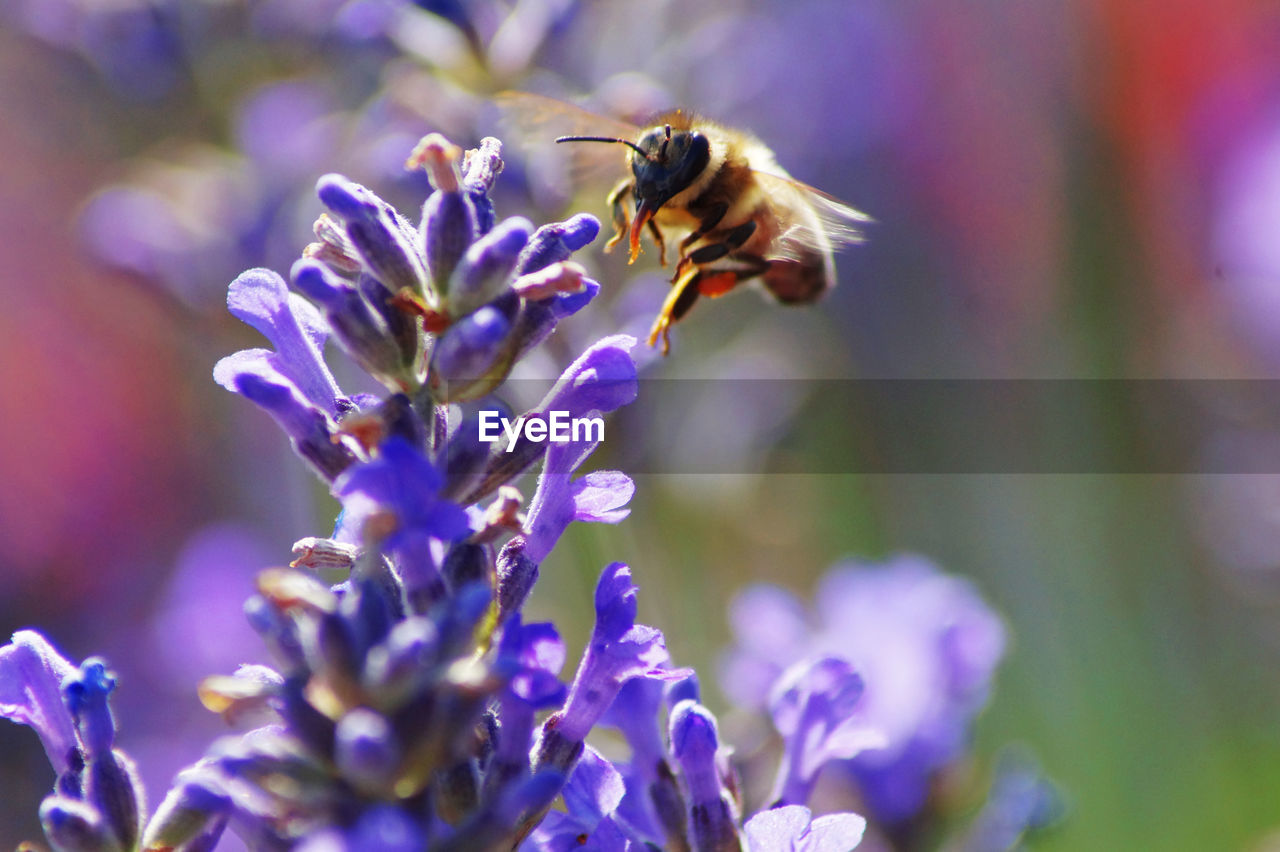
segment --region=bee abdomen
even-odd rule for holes
[[[768,260],[768,266],[762,276],[764,287],[782,304],[804,304],[813,302],[820,298],[830,286],[831,276],[823,257],[817,254],[801,259],[784,258]]]

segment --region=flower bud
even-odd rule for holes
[[[518,307],[518,300],[513,298],[483,307],[451,326],[438,340],[432,355],[428,383],[437,402],[453,402],[476,398],[489,392],[505,378],[512,364],[515,348],[511,333],[514,312]]]

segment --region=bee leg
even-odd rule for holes
[[[680,242],[680,248],[683,253],[688,248],[715,228],[727,213],[729,206],[727,202],[719,202],[708,208],[700,220],[697,228]]]
[[[702,269],[695,283],[700,294],[712,298],[717,298],[733,290],[739,283],[760,275],[770,268],[770,262],[757,255],[740,253],[731,255],[731,259],[742,265],[728,269]]]
[[[749,239],[756,229],[756,224],[754,220],[749,220],[727,232],[721,242],[713,243],[697,249],[684,257],[683,261],[696,265],[708,264],[726,256],[738,249]]]
[[[750,220],[725,233],[723,241],[704,246],[684,256],[678,265],[672,287],[652,328],[648,340],[649,346],[655,346],[660,336],[663,342],[662,350],[664,355],[669,351],[669,328],[686,315],[700,295],[717,297],[730,291],[742,280],[758,275],[768,267],[767,262],[754,255],[734,255],[733,259],[745,263],[741,269],[704,269],[700,267],[732,254],[748,240],[757,228],[755,222]]]
[[[662,340],[662,355],[669,353],[669,327],[678,321],[689,311],[699,295],[698,281],[703,272],[695,266],[690,266],[675,280],[651,329],[648,341],[649,346],[655,346],[660,336]]]
[[[630,180],[625,180],[617,185],[607,198],[606,203],[610,205],[612,210],[612,222],[615,228],[615,234],[608,241],[605,246],[605,252],[611,251],[620,242],[624,239],[628,232],[630,223],[626,210],[625,202],[631,197],[634,186]]]

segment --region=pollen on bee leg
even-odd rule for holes
[[[670,349],[669,334],[669,328],[671,323],[669,315],[664,312],[659,315],[652,327],[647,342],[650,347],[656,347],[659,336],[662,338],[662,344],[661,351],[664,356],[668,354]]]
[[[713,298],[721,296],[731,291],[738,284],[738,274],[732,271],[722,271],[720,272],[705,273],[699,278],[697,286],[700,294]]]
[[[700,270],[690,263],[687,268],[674,280],[671,288],[651,329],[648,341],[648,346],[655,346],[660,335],[663,341],[662,354],[667,355],[670,349],[669,338],[669,328],[676,320],[677,307],[686,291],[698,277]],[[687,310],[687,305],[683,308]]]

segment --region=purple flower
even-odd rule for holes
[[[428,297],[437,295],[428,292],[428,275],[425,258],[416,248],[416,230],[386,202],[368,189],[336,174],[320,177],[316,188],[318,197],[343,224],[343,232],[365,267],[393,293],[406,289]]]
[[[618,523],[628,515],[630,510],[626,506],[635,490],[633,481],[620,471],[605,471],[593,472],[574,480],[572,474],[596,448],[598,440],[554,444],[548,448],[543,470],[528,512],[525,553],[533,561],[542,562],[572,521]]]
[[[466,513],[459,505],[437,497],[444,477],[424,455],[398,436],[383,442],[375,457],[348,470],[333,483],[333,493],[344,505],[343,525],[356,533],[355,541],[373,536],[393,550],[417,545],[430,538],[452,541],[470,535],[471,529]],[[375,532],[367,524],[375,515],[386,518],[390,525]]]
[[[855,814],[839,813],[813,818],[809,809],[799,805],[789,805],[759,812],[743,826],[746,852],[845,852],[856,847],[861,841],[866,825],[865,819]]]
[[[91,658],[82,664],[79,671],[68,676],[63,683],[64,698],[88,758],[95,758],[109,751],[114,743],[115,725],[107,698],[116,685],[116,677],[107,670],[105,662],[98,658]]]
[[[716,720],[706,708],[691,700],[684,700],[672,708],[670,722],[670,748],[673,759],[679,764],[688,795],[690,841],[695,849],[710,852],[733,852],[741,847],[737,826],[738,807],[725,782],[729,773],[726,753],[721,750]]]
[[[1019,750],[1006,748],[1001,754],[995,772],[995,777],[981,811],[970,826],[959,848],[968,852],[983,852],[990,849],[1021,849],[1026,836],[1052,826],[1062,818],[1065,808],[1062,795],[1046,777],[1031,757]]]
[[[397,577],[410,604],[420,609],[441,597],[444,580],[441,574],[445,543],[464,539],[473,532],[467,514],[463,507],[437,496],[444,478],[424,455],[399,436],[384,441],[375,458],[352,467],[334,482],[333,493],[343,504],[343,513],[339,535],[376,550],[384,548],[394,555]]]
[[[367,372],[389,388],[409,392],[415,387],[414,369],[418,353],[416,329],[411,328],[405,315],[398,315],[386,307],[389,294],[381,284],[370,278],[364,278],[365,290],[339,276],[314,259],[303,259],[294,264],[290,274],[296,287],[323,308],[327,322],[345,351]],[[373,306],[380,298],[384,310],[380,311]]]
[[[460,316],[465,316],[503,293],[508,286],[520,254],[528,242],[533,230],[532,222],[520,217],[513,217],[498,224],[470,245],[453,268],[447,280],[445,292],[450,311]]]
[[[270,269],[255,269],[244,273],[233,281],[228,292],[227,305],[231,313],[263,334],[275,347],[274,351],[261,349],[244,350],[219,361],[214,370],[214,380],[229,390],[238,391],[237,379],[247,373],[294,388],[311,404],[331,417],[339,415],[341,395],[334,379],[323,359],[323,349],[330,330],[314,307],[299,295],[289,293],[284,280]]]
[[[625,682],[636,677],[667,681],[684,678],[690,671],[665,668],[669,659],[661,633],[653,627],[635,624],[637,588],[630,582],[630,570],[623,563],[613,563],[605,568],[597,585],[595,596],[596,623],[562,710],[548,718],[542,727],[534,752],[533,763],[535,772],[551,769],[569,773],[583,753],[587,734],[613,702]],[[525,816],[524,824],[532,828],[543,814],[532,813]]]
[[[644,678],[635,678],[626,682],[600,721],[600,725],[617,728],[624,736],[631,749],[630,759],[618,767],[625,780],[626,794],[618,809],[620,818],[652,841],[667,841],[667,845],[683,842],[687,835],[687,810],[678,780],[668,760],[664,734],[659,718],[664,696],[675,684]]]
[[[986,701],[992,676],[1004,649],[1004,626],[967,581],[945,575],[923,557],[901,556],[882,566],[853,564],[833,569],[818,586],[812,618],[792,595],[775,587],[757,586],[742,593],[731,605],[731,620],[739,645],[726,658],[721,677],[726,691],[740,703],[761,708],[774,683],[793,662],[816,656],[833,656],[847,660],[866,684],[859,708],[866,725],[882,732],[888,740],[884,748],[862,752],[848,764],[871,811],[882,821],[895,822],[909,818],[923,806],[932,775],[964,754],[971,721]]]
[[[551,811],[521,846],[522,852],[568,852],[588,846],[601,852],[625,852],[633,847],[633,837],[613,818],[625,793],[623,777],[612,763],[588,746],[584,750],[562,791],[567,812]]]
[[[618,523],[630,513],[626,506],[634,492],[634,483],[623,473],[616,471],[591,472],[573,481],[572,474],[599,444],[595,439],[552,444],[546,451],[543,469],[525,521],[525,532],[508,543],[499,556],[498,565],[500,616],[519,609],[536,581],[539,566],[572,521]]]
[[[501,638],[497,650],[499,665],[510,670],[510,678],[498,697],[498,718],[500,726],[497,744],[486,774],[485,789],[492,794],[515,778],[530,771],[530,753],[537,712],[545,708],[560,707],[567,690],[557,676],[565,661],[564,645],[553,625],[546,623],[524,625],[518,612],[503,625]]]
[[[116,731],[108,700],[116,679],[101,660],[92,657],[77,668],[59,655],[39,633],[20,630],[9,644],[0,649],[0,715],[36,729],[58,774],[55,792],[44,800],[39,813],[48,838],[60,848],[132,849],[140,834],[143,805],[142,788],[130,758],[112,748]]]
[[[519,299],[504,299],[499,303],[483,306],[459,320],[443,333],[433,351],[430,366],[430,385],[435,396],[443,400],[466,399],[492,389],[506,374],[513,362],[512,336]]]
[[[690,670],[665,668],[670,659],[661,633],[656,628],[635,623],[638,588],[632,584],[629,567],[621,563],[614,563],[606,567],[598,583],[595,594],[596,623],[578,669],[563,711],[544,728],[544,733],[553,729],[561,739],[580,743],[612,702],[625,682],[637,676],[667,682],[688,676]]]
[[[524,415],[527,420],[545,420],[549,412],[557,411],[572,419],[610,412],[634,400],[638,392],[637,372],[629,353],[636,343],[635,337],[615,335],[597,341],[563,372],[554,386],[533,409]],[[478,500],[525,471],[548,451],[548,443],[527,440],[523,431],[512,446],[500,445],[491,450],[481,472],[456,487],[464,500]],[[603,503],[593,508],[584,501],[583,509],[607,521],[622,505],[612,505],[625,493],[626,485],[615,477],[609,480],[594,479],[602,488],[593,492]],[[554,473],[571,475],[575,462],[579,464],[586,453],[565,451],[561,462],[550,469]],[[523,555],[524,540],[516,539],[524,565],[522,577],[529,567],[536,568],[537,562]],[[501,593],[505,606],[512,601],[520,602],[528,590],[526,586],[517,594]],[[543,502],[561,504],[561,500]],[[548,533],[556,528],[549,524]]]
[[[775,727],[784,740],[784,756],[771,798],[775,805],[806,804],[821,769],[828,761],[854,758],[864,750],[884,747],[885,736],[867,724],[859,712],[859,703],[863,695],[863,681],[848,662],[834,656],[796,663],[777,680],[770,701],[770,711]]]
[[[572,417],[582,417],[592,411],[610,412],[633,401],[638,393],[637,371],[630,354],[636,343],[635,338],[627,335],[612,335],[598,341],[590,347],[567,369],[536,409],[543,413],[554,410],[568,411]]]
[[[23,630],[14,634],[10,643],[0,648],[0,716],[32,728],[39,735],[55,772],[61,776],[70,768],[72,757],[77,748],[77,738],[71,714],[63,702],[62,683],[76,673],[76,667],[60,655],[41,634],[31,630]]]

